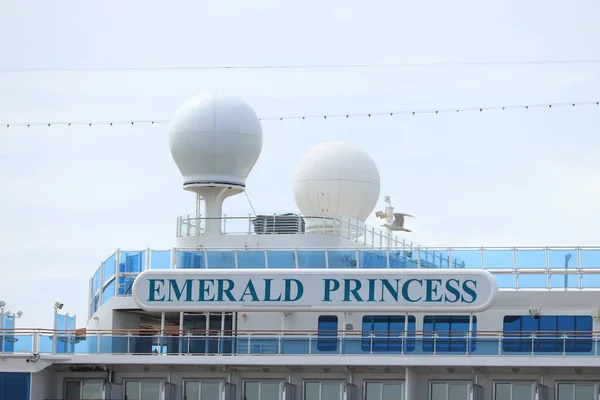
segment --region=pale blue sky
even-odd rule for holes
[[[551,1],[282,1],[145,1],[61,2],[3,0],[0,6],[0,67],[97,67],[195,65],[310,64],[600,59],[600,4],[597,0]],[[425,245],[598,245],[596,225],[600,224],[599,107],[347,120],[264,122],[264,151],[248,182],[248,193],[258,212],[294,211],[291,182],[295,164],[310,147],[325,140],[348,140],[366,149],[378,164],[382,179],[382,195],[391,195],[397,210],[414,214],[412,238]],[[4,187],[0,201],[1,273],[0,296],[12,309],[26,312],[19,326],[51,326],[54,300],[65,302],[65,311],[78,313],[80,326],[87,316],[88,279],[113,249],[166,248],[173,247],[176,217],[194,210],[194,196],[181,190],[181,180],[168,150],[166,125],[130,127],[0,129],[0,178]],[[217,88],[239,94],[262,115],[380,111],[402,109],[597,100],[600,95],[600,64],[539,66],[294,70],[253,70],[126,72],[0,73],[0,121],[169,119],[184,100],[198,91]],[[227,214],[245,214],[250,210],[243,195],[226,201]]]

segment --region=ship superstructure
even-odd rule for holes
[[[23,331],[4,326],[0,338],[0,400],[89,399],[171,400],[598,400],[600,391],[599,307],[600,273],[600,248],[425,248],[397,235],[409,230],[403,219],[409,215],[395,212],[389,197],[385,197],[386,209],[376,212],[382,226],[375,228],[366,224],[380,199],[380,176],[375,162],[363,150],[344,142],[325,142],[311,149],[296,168],[293,193],[299,210],[277,215],[224,216],[224,199],[245,192],[246,179],[261,154],[263,137],[260,122],[252,108],[237,97],[219,92],[202,94],[189,100],[176,112],[169,136],[171,153],[182,175],[184,189],[197,194],[197,212],[177,219],[175,246],[167,249],[117,250],[103,262],[90,279],[89,312],[86,329],[76,329],[72,318],[54,329]]]

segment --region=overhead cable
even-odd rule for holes
[[[480,112],[499,111],[507,111],[537,109],[546,109],[550,110],[558,108],[589,106],[600,106],[600,101],[581,101],[579,102],[545,103],[495,106],[489,106],[458,108],[420,109],[411,110],[344,113],[316,114],[270,116],[260,117],[260,121],[274,121],[320,119],[363,118],[394,116],[421,115],[434,115],[438,114]],[[48,127],[60,125],[67,126],[103,126],[126,125],[150,125],[167,124],[171,121],[166,119],[144,120],[130,119],[132,120],[109,120],[87,121],[19,122],[4,122],[0,121],[0,128],[31,127],[47,126]]]

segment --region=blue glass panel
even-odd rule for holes
[[[92,282],[92,293],[95,294],[99,289],[101,285],[101,278],[100,274],[101,272],[101,268],[98,268],[93,277]]]
[[[511,269],[514,268],[513,251],[511,250],[484,250],[484,260],[485,268],[490,269],[494,269],[507,268]]]
[[[318,330],[317,351],[336,351],[338,347],[338,342],[337,338],[338,332],[338,317],[334,315],[323,315],[318,317]]]
[[[579,288],[579,278],[577,274],[559,274],[553,273],[550,278],[550,288]]]
[[[549,267],[553,269],[564,268],[567,266],[570,268],[577,268],[577,249],[549,249],[548,252]]]
[[[391,352],[395,353],[410,352],[414,350],[415,346],[415,316],[408,316],[408,326],[405,333],[405,315],[399,315],[390,316],[380,315],[375,315],[373,316],[364,316],[362,322],[362,334],[361,349],[365,352]],[[406,338],[401,337],[406,333]]]
[[[483,268],[482,261],[482,250],[459,250],[451,249],[451,255],[453,259],[452,266],[454,268],[464,268],[479,269]]]
[[[145,270],[146,264],[146,251],[120,251],[120,257],[119,272],[122,273],[132,274],[139,273]]]
[[[131,296],[132,294],[132,288],[135,278],[135,276],[119,276],[118,281],[118,295],[121,296]]]
[[[349,250],[327,250],[328,264],[328,268],[357,268],[356,252]]]
[[[362,250],[358,252],[360,257],[359,268],[375,268],[379,269],[388,268],[387,261],[387,255],[385,251],[367,250]]]
[[[518,284],[519,288],[548,288],[547,275],[545,274],[519,274],[518,277]]]
[[[212,250],[210,251],[206,251],[207,257],[207,267],[211,269],[235,269],[235,255],[234,251],[228,251]]]
[[[600,288],[600,274],[587,274],[583,273],[581,277],[581,281],[582,288],[588,289],[592,289]],[[571,275],[573,276],[569,277],[569,281],[576,279],[578,279],[578,275]]]
[[[238,268],[255,268],[259,269],[266,268],[265,259],[265,250],[237,250]]]
[[[499,288],[515,288],[516,286],[515,275],[511,273],[509,274],[495,274],[493,275],[496,280],[497,283]]]
[[[92,314],[96,312],[99,306],[99,294],[95,295],[92,301],[91,308]]]
[[[304,250],[297,250],[298,264],[298,268],[311,268],[322,269],[326,267],[325,260],[325,251],[321,250],[306,251]]]
[[[33,353],[33,334],[16,334],[11,336],[6,336],[5,339],[8,342],[13,342],[12,345],[13,349],[11,350],[17,353]],[[8,343],[5,344],[8,345]]]
[[[580,263],[582,268],[596,268],[596,269],[600,268],[600,250],[583,249],[579,251],[580,257]],[[571,260],[572,263],[576,260]]]
[[[106,283],[115,273],[116,271],[116,253],[114,253],[104,262],[103,266],[102,279],[102,284]]]
[[[105,304],[110,298],[114,297],[115,293],[115,280],[112,280],[108,285],[104,287],[103,291],[102,300],[102,304]]]
[[[152,249],[150,257],[150,269],[171,269],[171,250],[162,250],[158,251]]]
[[[177,268],[186,269],[199,269],[206,268],[205,261],[205,251],[176,251],[177,264]]]
[[[420,264],[421,268],[450,268],[450,257],[448,252],[446,251],[439,250],[421,249],[419,253],[420,255]]]
[[[0,400],[29,400],[30,396],[30,386],[31,374],[25,373],[1,372],[0,375]]]
[[[417,261],[416,263],[417,256],[417,252],[410,250],[405,251],[393,250],[388,251],[389,262],[390,268],[417,268]]]
[[[515,254],[516,256],[516,264],[518,268],[527,269],[546,269],[546,250],[516,250]]]
[[[294,251],[283,251],[269,250],[267,252],[268,268],[296,268],[296,263]]]
[[[423,330],[423,352],[433,352],[435,342],[435,352],[448,352],[452,353],[456,352],[465,353],[467,350],[467,343],[471,342],[469,352],[474,352],[476,349],[476,342],[474,339],[468,340],[470,316],[466,315],[454,316],[447,316],[443,315],[439,316],[425,316]],[[477,318],[473,316],[471,336],[476,336],[477,330]]]

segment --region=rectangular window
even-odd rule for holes
[[[495,384],[494,391],[494,400],[534,400],[534,382],[499,382]]]
[[[338,317],[334,315],[323,315],[318,317],[318,331],[317,350],[322,351],[336,351],[338,347],[338,342],[337,338],[338,334]]]
[[[91,399],[93,400],[104,399],[103,390],[104,385],[102,381],[77,381],[71,380],[65,382],[65,398],[69,399],[78,400],[86,400]]]
[[[279,381],[245,381],[244,384],[244,400],[282,400],[283,382]]]
[[[473,315],[472,325],[471,338],[468,337],[470,315],[458,316],[424,316],[423,337],[423,350],[426,352],[433,352],[435,342],[435,352],[456,352],[465,353],[467,349],[467,343],[470,343],[470,352],[475,351],[476,343],[477,318]]]
[[[414,351],[415,347],[415,316],[395,315],[390,316],[378,315],[364,316],[362,322],[362,350],[368,352],[393,352],[397,353]],[[408,324],[404,324],[406,319]]]
[[[469,388],[470,382],[432,382],[430,386],[430,395],[429,400],[469,400]]]
[[[596,383],[590,382],[562,382],[557,384],[557,391],[556,400],[598,400],[596,393],[598,393],[598,388]]]
[[[185,400],[212,400],[220,398],[220,394],[222,390],[222,382],[216,381],[184,381],[184,392]]]
[[[391,381],[387,382],[384,381],[380,382],[365,382],[365,400],[405,400],[404,386],[404,382],[398,381]]]
[[[147,380],[133,381],[125,381],[125,394],[127,400],[161,400],[162,388],[162,381]]]
[[[321,382],[305,382],[304,387],[304,396],[303,400],[342,400],[342,382],[336,381],[325,381]]]
[[[593,320],[591,316],[549,316],[544,315],[536,317],[526,316],[504,316],[503,332],[503,350],[507,352],[560,353],[574,353],[591,352],[593,348],[592,331]]]

